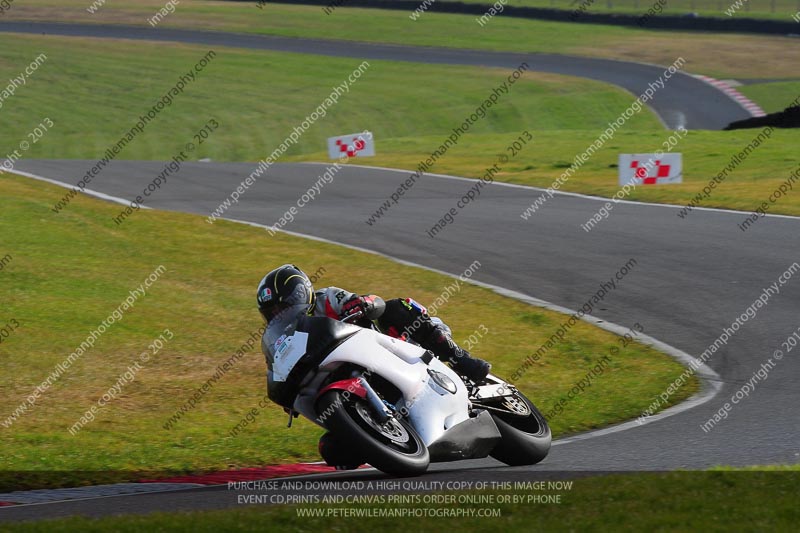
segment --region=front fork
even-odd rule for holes
[[[366,399],[371,411],[376,420],[382,424],[384,424],[391,418],[392,414],[378,394],[374,390],[365,378],[357,372],[353,376],[358,378],[362,386],[366,392]]]

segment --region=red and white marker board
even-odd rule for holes
[[[329,157],[332,159],[338,159],[342,157],[375,156],[374,138],[370,132],[360,132],[362,133],[349,134],[328,138],[328,145]]]
[[[678,183],[682,183],[682,153],[675,153],[655,154],[619,154],[619,185],[648,185]]]

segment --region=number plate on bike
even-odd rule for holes
[[[295,332],[293,335],[284,339],[274,356],[273,375],[274,381],[285,382],[289,374],[296,363],[306,352],[308,337],[308,333],[302,332]]]
[[[505,384],[494,384],[488,385],[480,386],[477,391],[472,397],[476,399],[482,399],[497,398],[505,396],[509,396],[513,394],[512,390]]]

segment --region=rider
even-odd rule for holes
[[[455,371],[470,380],[480,382],[485,378],[492,366],[482,359],[474,358],[452,340],[450,328],[437,318],[429,317],[425,308],[412,299],[392,299],[384,302],[380,297],[373,295],[360,296],[336,287],[328,287],[315,292],[309,278],[297,266],[286,264],[271,271],[258,284],[257,301],[260,312],[268,322],[282,311],[295,308],[312,316],[325,316],[337,320],[353,321],[360,318],[376,321],[379,328],[385,334],[404,340],[410,339],[431,352],[439,359],[450,362]],[[261,347],[266,350],[267,346],[264,340]]]

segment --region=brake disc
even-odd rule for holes
[[[394,442],[402,444],[409,442],[410,436],[404,427],[396,419],[391,418],[384,424],[379,423],[374,420],[370,411],[365,405],[359,402],[355,407],[360,417],[370,426],[383,436]]]

